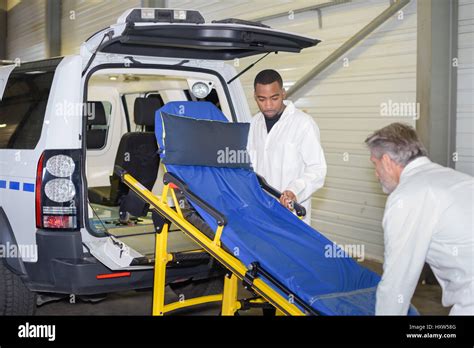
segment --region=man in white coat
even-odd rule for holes
[[[304,206],[306,210],[305,222],[311,224],[311,197],[314,192],[323,186],[327,169],[324,153],[321,147],[319,129],[312,117],[297,109],[291,101],[284,100],[286,96],[281,76],[274,70],[262,70],[256,77],[254,83],[254,97],[259,108],[260,112],[254,116],[251,122],[249,134],[248,149],[254,170],[260,175],[264,177],[270,185],[282,192],[280,203],[291,210],[293,202],[297,202]]]
[[[376,175],[381,183],[384,192],[389,194],[384,213],[383,222],[385,251],[384,256],[383,275],[376,292],[376,315],[406,315],[425,261],[430,265],[442,289],[442,306],[451,306],[450,315],[474,314],[474,229],[473,225],[474,197],[474,179],[470,176],[431,162],[413,127],[399,123],[394,123],[377,131],[365,140],[371,152],[371,160],[375,166]]]

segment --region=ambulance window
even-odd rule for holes
[[[87,150],[99,150],[104,148],[107,142],[108,132],[112,111],[112,103],[105,101],[95,101],[93,102],[89,102],[87,106],[87,113],[95,115],[92,117],[88,117],[86,129],[87,130],[86,137]]]
[[[189,90],[184,90],[184,94],[185,94],[187,100],[190,101],[196,101],[196,98],[193,96],[191,94]]]
[[[204,98],[197,98],[188,90],[184,90],[184,93],[188,101],[207,101],[213,103],[217,108],[221,109],[221,107],[218,95],[216,89],[213,88],[209,94]]]
[[[148,98],[154,98],[159,100],[162,106],[163,105],[165,104],[162,97],[159,93],[151,93],[146,96]]]
[[[54,69],[47,69],[50,71],[30,71],[12,72],[7,82],[4,92],[2,100],[0,100],[0,149],[34,149],[40,138],[49,95],[54,75]]]

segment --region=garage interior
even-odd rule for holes
[[[338,245],[364,245],[364,259],[358,262],[381,275],[384,257],[382,220],[387,195],[382,192],[363,140],[373,131],[394,122],[404,122],[414,126],[426,147],[432,161],[474,176],[474,2],[467,0],[355,0],[351,1],[303,0],[294,1],[272,0],[253,1],[147,0],[96,1],[92,0],[0,0],[0,64],[6,65],[19,61],[24,62],[77,53],[81,44],[87,37],[115,22],[125,10],[136,7],[198,9],[208,22],[229,17],[261,22],[273,28],[318,38],[323,41],[316,47],[307,49],[299,54],[280,53],[270,55],[240,77],[253,115],[259,111],[253,99],[253,78],[259,69],[270,68],[279,71],[283,78],[289,99],[299,108],[314,117],[319,127],[328,167],[325,186],[312,196],[312,226]],[[37,308],[36,315],[151,315],[152,289],[81,298],[72,295],[46,302]],[[426,264],[412,302],[422,315],[447,315],[450,309],[441,306],[441,288]],[[219,315],[219,304],[207,304],[177,311],[174,315]],[[239,72],[255,61],[255,57],[234,60],[233,64]],[[401,116],[395,105],[413,107],[412,114]],[[240,315],[261,315],[261,310],[253,309]],[[171,301],[175,300],[173,292],[168,289],[165,296]],[[141,243],[154,243],[148,238]]]

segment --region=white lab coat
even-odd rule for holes
[[[320,136],[319,129],[315,121],[308,115],[297,109],[291,101],[284,101],[286,107],[278,122],[276,122],[268,134],[264,117],[261,112],[255,115],[251,122],[248,143],[248,149],[254,170],[260,175],[264,177],[269,184],[280,191],[290,190],[297,196],[297,202],[305,207],[307,213],[304,221],[310,225],[311,219],[311,195],[317,190],[323,186],[327,170],[327,167],[324,154],[320,144]]]
[[[382,279],[378,286],[376,296],[376,315],[406,315],[421,272],[425,261],[430,265],[442,288],[442,306],[453,306],[449,315],[474,314],[474,231],[473,227],[474,195],[474,181],[473,177],[433,163],[426,157],[420,157],[409,163],[402,171],[399,184],[388,198],[383,219],[384,237],[385,245],[383,273]]]

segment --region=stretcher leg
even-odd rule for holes
[[[223,227],[226,223],[217,211],[216,219],[219,226],[216,230],[215,238],[211,239],[185,219],[179,209],[175,210],[168,206],[166,198],[170,190],[170,183],[166,180],[161,198],[154,195],[120,167],[116,167],[116,172],[124,183],[146,202],[166,221],[161,232],[156,234],[155,253],[155,272],[152,315],[162,315],[166,312],[197,304],[222,301],[222,315],[233,315],[243,306],[238,299],[238,283],[239,279],[243,280],[251,270],[233,255],[226,251],[220,244],[221,234],[225,232]],[[166,266],[173,258],[167,251],[167,244],[168,232],[170,221],[231,272],[232,276],[225,278],[224,294],[220,295],[207,296],[165,306],[164,301]],[[264,280],[259,275],[271,280],[271,276],[262,269],[255,267],[255,270],[259,269],[259,273],[252,277],[251,286],[254,293],[261,298],[257,301],[265,301],[277,308],[277,315],[283,314],[288,315],[306,315],[312,311],[304,312]],[[185,185],[179,189],[186,190]],[[306,306],[302,301],[299,305]],[[280,286],[281,291],[287,291]],[[169,177],[174,180],[174,176]]]
[[[223,298],[222,305],[222,315],[227,316],[233,316],[240,308],[240,303],[238,300],[238,278],[233,274],[231,275],[226,275],[224,282]]]
[[[167,244],[169,224],[165,223],[162,229],[161,233],[155,234],[155,263],[154,276],[153,299],[153,316],[159,316],[164,315],[165,285],[166,271],[166,267],[168,262],[170,258],[167,251]]]

